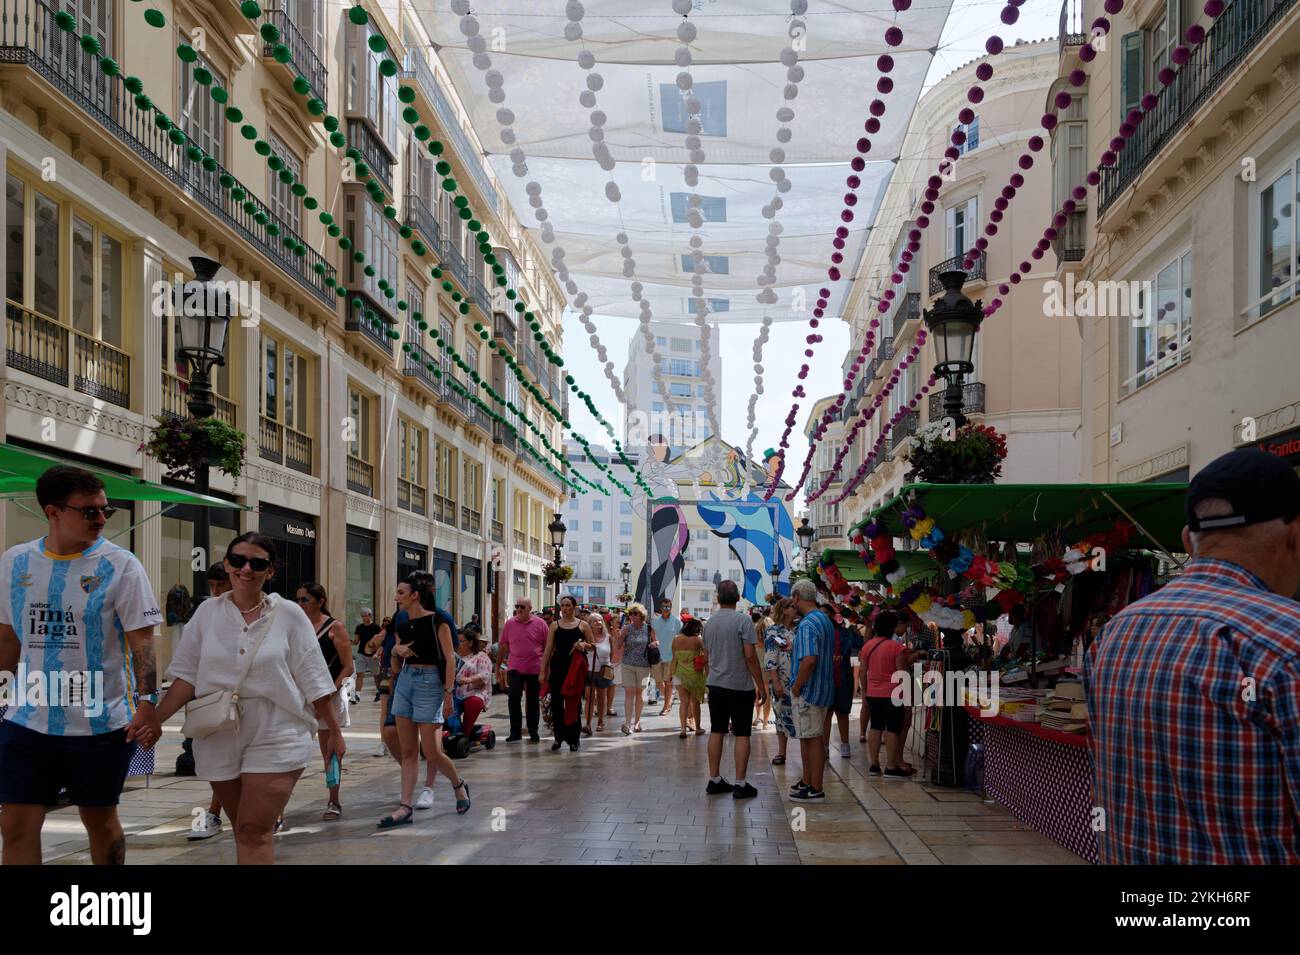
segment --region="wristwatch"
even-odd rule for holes
[[[157,706],[159,700],[159,696],[157,692],[147,694],[141,694],[138,699],[140,703],[149,703],[155,706]]]

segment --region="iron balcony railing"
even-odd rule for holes
[[[1066,224],[1059,231],[1052,241],[1058,265],[1064,262],[1077,262],[1083,259],[1086,249],[1086,210],[1078,210],[1068,215]]]
[[[539,381],[539,374],[537,354],[535,350],[530,344],[523,349],[523,362],[531,378],[535,381]]]
[[[124,351],[10,301],[5,301],[7,365],[51,382],[126,408],[130,408],[131,356]]]
[[[1297,0],[1235,0],[1207,30],[1204,42],[1193,48],[1188,62],[1178,68],[1174,82],[1158,91],[1156,107],[1146,114],[1134,133],[1124,144],[1114,165],[1103,169],[1099,191],[1099,216],[1103,215],[1119,194],[1132,184],[1172,137],[1190,124],[1192,116],[1238,67],[1249,53],[1290,11]]]
[[[462,505],[461,510],[461,529],[476,535],[480,533],[481,529],[481,513],[471,510],[469,507]]]
[[[413,81],[421,87],[429,103],[435,103],[438,89],[436,80],[422,52],[417,48],[412,47],[406,54],[400,79],[407,81]]]
[[[262,415],[259,419],[259,453],[262,458],[276,464],[281,464],[306,474],[312,474],[312,437]]]
[[[372,129],[366,120],[354,117],[348,120],[347,136],[349,145],[357,149],[365,162],[384,187],[389,195],[393,194],[392,172],[394,160],[380,138]]]
[[[985,384],[981,382],[967,382],[962,385],[962,409],[965,414],[981,413],[985,412]],[[945,416],[944,407],[944,392],[941,390],[929,395],[929,420],[933,422],[941,420]]]
[[[423,199],[415,195],[409,195],[405,197],[404,224],[408,227],[418,231],[423,234],[426,244],[435,249],[439,247],[442,241],[441,229],[435,215]]]
[[[404,479],[398,479],[398,501],[399,507],[420,515],[424,515],[426,510],[426,493],[425,489]]]
[[[371,464],[349,454],[347,458],[347,476],[346,481],[348,489],[373,497],[374,485],[374,468]]]
[[[433,375],[433,370],[429,368],[429,363],[437,364],[433,356],[418,345],[412,342],[410,351],[404,353],[404,359],[402,365],[403,375],[416,379],[427,387],[437,396],[441,397],[443,390],[441,377]]]
[[[920,319],[921,315],[920,292],[910,292],[905,294],[894,314],[893,320],[892,337],[896,339],[900,337],[900,332],[907,321],[914,319]]]
[[[820,540],[837,538],[841,536],[841,526],[836,523],[831,525],[823,525],[816,528],[816,539]]]
[[[842,483],[842,471],[822,470],[818,475],[818,485],[824,487]]]
[[[444,393],[444,397],[450,405],[468,419],[470,405],[464,393],[463,383],[458,377],[444,373],[444,378],[450,379]],[[450,387],[451,382],[461,385],[460,390]]]
[[[448,238],[443,241],[441,251],[443,268],[451,273],[459,285],[463,294],[472,294],[472,290],[468,266],[456,245]]]
[[[512,533],[512,539],[514,547],[521,551],[526,551],[526,535],[522,531],[515,529]]]
[[[894,357],[893,344],[895,340],[891,337],[882,338],[871,366],[874,379],[883,376],[885,370]]]
[[[919,426],[919,412],[914,410],[906,413],[890,432],[889,446],[891,451],[898,448],[903,441],[915,433]]]
[[[280,31],[282,43],[288,48],[292,59],[287,66],[306,79],[311,87],[311,95],[327,104],[327,71],[314,50],[285,10],[278,6],[264,9],[266,20]],[[271,58],[275,44],[265,43],[263,50],[263,58]]]
[[[473,275],[473,292],[475,300],[483,312],[487,313],[491,313],[492,307],[492,301],[487,287],[483,281],[481,273],[482,266],[480,261],[478,270],[477,268]]]
[[[162,375],[162,395],[163,401],[162,416],[175,419],[185,419],[190,416],[187,404],[189,384],[187,380],[164,371]],[[236,427],[236,405],[228,398],[213,392],[212,400],[216,410],[213,417],[232,427]]]
[[[493,519],[491,522],[491,540],[495,543],[499,544],[504,542],[504,524],[499,520]]]
[[[435,519],[440,522],[456,527],[456,505],[454,500],[442,495],[437,495],[434,499],[436,503]]]
[[[326,280],[335,277],[335,270],[310,246],[301,258],[289,252],[286,243],[307,246],[300,236],[219,163],[211,173],[184,158],[184,148],[171,143],[167,133],[155,124],[154,109],[142,110],[123,84],[122,76],[104,76],[96,60],[81,50],[76,35],[63,32],[54,22],[55,11],[42,0],[0,0],[0,63],[25,63],[128,147],[143,161],[202,206],[332,309],[338,300]],[[229,190],[221,188],[220,180],[228,175],[232,184]]]
[[[931,295],[936,295],[944,290],[939,276],[945,272],[962,269],[966,256],[963,254],[955,256],[932,267],[929,271],[929,290]],[[984,252],[978,252],[973,265],[967,273],[967,282],[974,280],[984,280],[986,276],[986,256]]]
[[[494,443],[499,444],[508,451],[515,451],[517,443],[515,435],[500,422],[494,422],[493,431],[493,435]]]
[[[1064,0],[1061,8],[1058,35],[1059,55],[1063,55],[1067,47],[1082,46],[1088,39],[1088,35],[1084,30],[1083,22],[1084,6],[1084,0]]]
[[[458,121],[455,109],[441,87],[430,73],[428,80],[431,90],[434,107],[443,128],[462,160],[457,168],[469,175],[485,200],[497,215],[501,212],[497,195],[482,166],[482,154],[475,149]]]
[[[386,334],[386,326],[383,322],[379,322],[379,330],[375,330],[374,323],[366,320],[351,310],[345,322],[345,331],[357,333],[367,341],[376,346],[386,354],[391,356],[393,352],[392,340]]]
[[[493,312],[493,326],[494,336],[497,340],[506,344],[513,353],[517,350],[518,327],[507,312]]]

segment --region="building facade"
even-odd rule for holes
[[[3,270],[7,335],[1,420],[7,442],[161,482],[163,467],[139,450],[157,416],[185,416],[188,368],[180,357],[176,317],[150,293],[174,276],[190,277],[190,256],[211,257],[225,266],[220,277],[253,284],[257,309],[230,327],[224,366],[215,370],[216,415],[248,435],[246,465],[238,479],[213,471],[213,491],[247,509],[214,513],[210,555],[192,554],[193,510],[141,502],[116,517],[108,532],[137,552],[161,597],[246,530],[268,533],[282,553],[276,588],[289,593],[302,580],[322,581],[350,630],[362,605],[384,614],[398,580],[415,569],[434,571],[440,602],[462,622],[475,613],[497,620],[495,595],[505,586],[540,596],[546,526],[564,489],[555,476],[517,446],[516,437],[447,384],[455,379],[513,422],[519,419],[476,388],[490,382],[559,447],[560,429],[480,333],[517,358],[523,376],[558,405],[567,405],[564,383],[510,303],[412,125],[399,118],[399,97],[444,147],[450,174],[489,234],[498,263],[553,349],[561,348],[562,294],[497,189],[418,19],[406,6],[366,3],[370,24],[351,24],[345,7],[301,0],[267,11],[256,26],[229,0],[159,2],[166,27],[145,26],[143,8],[125,0],[69,0],[77,34],[60,31],[47,0],[19,0],[0,24],[0,177],[5,183]],[[43,532],[32,502],[8,502],[3,512],[6,546]],[[295,81],[336,117],[349,154],[332,143],[324,118],[304,108]],[[169,116],[204,156],[196,163],[165,134],[155,115]],[[91,34],[120,71],[101,70],[75,36]],[[398,76],[385,76],[376,45],[403,64]],[[360,185],[364,167],[383,193],[381,205]],[[174,52],[185,41],[201,52],[191,67]],[[167,631],[160,645],[164,665],[178,632]],[[455,348],[459,363],[437,346],[430,329]],[[132,95],[127,77],[143,77],[144,94]],[[228,91],[224,110],[204,87]],[[338,248],[345,234],[354,255]]]
[[[1300,249],[1296,210],[1300,169],[1300,98],[1296,54],[1300,46],[1300,8],[1293,2],[1234,0],[1215,21],[1194,4],[1143,0],[1112,17],[1108,40],[1089,65],[1078,118],[1089,170],[1095,168],[1133,109],[1146,113],[1089,196],[1073,254],[1060,265],[1076,282],[1109,283],[1132,291],[1131,309],[1123,297],[1076,317],[1083,336],[1083,470],[1086,480],[1122,482],[1184,480],[1233,447],[1258,446],[1300,466],[1300,386],[1291,366],[1300,349]],[[1059,74],[1067,77],[1101,10],[1101,3],[1073,1],[1063,7]],[[1183,64],[1172,52],[1198,24],[1207,31]],[[1081,184],[1083,171],[1069,169],[1069,184]],[[1173,70],[1172,83],[1159,82],[1164,68]]]
[[[571,491],[563,515],[563,521],[566,526],[564,562],[574,568],[574,576],[560,589],[582,602],[604,606],[621,604],[618,598],[625,588],[621,567],[628,565],[630,575],[633,558],[634,516],[632,499],[615,490],[608,496],[595,493],[581,495]],[[578,474],[594,482],[604,477],[576,442],[566,442],[565,449],[569,464],[569,473]],[[592,444],[588,447],[592,456],[604,466],[621,467],[621,463],[604,446]]]
[[[708,362],[704,362],[700,326],[665,322],[651,322],[649,329],[655,340],[655,349],[668,395],[661,394],[651,372],[652,360],[639,336],[631,341],[623,376],[623,386],[627,397],[625,443],[633,447],[644,446],[652,436],[659,435],[676,448],[691,447],[713,435],[711,422],[721,421],[722,365],[716,328],[711,334],[712,346]],[[714,399],[711,408],[706,397],[705,377],[712,378]]]
[[[922,326],[922,310],[943,291],[938,274],[961,265],[1014,173],[1024,178],[986,251],[979,253],[962,291],[987,304],[1029,250],[1014,243],[1031,243],[1051,217],[1051,168],[1044,151],[1030,170],[1020,170],[1016,161],[1037,129],[1044,99],[1055,80],[1059,44],[1054,40],[1016,43],[997,57],[981,57],[954,71],[921,98],[872,232],[843,313],[852,328],[850,356],[859,353],[871,321],[879,319],[873,352],[859,377],[847,409],[866,409],[897,370],[901,378],[868,426],[861,429],[839,476],[847,482],[876,445],[882,426],[917,394],[937,359],[933,342],[926,344],[917,360],[902,368]],[[1006,298],[1004,306],[984,323],[975,339],[974,373],[965,377],[964,412],[970,419],[994,426],[1008,438],[1002,482],[1073,482],[1079,476],[1080,340],[1076,323],[1046,314],[1047,283],[1055,278],[1050,252]],[[885,437],[862,481],[842,503],[839,524],[848,527],[892,496],[905,481],[904,443],[922,424],[942,418],[942,382]],[[941,178],[931,211],[926,212],[928,182],[949,144],[978,65],[988,60],[996,71],[972,122],[964,126],[959,158]],[[919,251],[908,262],[904,254],[911,233],[926,214],[930,225],[921,234]],[[905,275],[887,312],[881,315],[877,307],[895,272]],[[832,502],[844,488],[833,485],[819,501]]]
[[[809,480],[815,482],[813,487],[827,486],[832,493],[823,496],[811,504],[807,516],[815,531],[811,551],[811,555],[819,555],[824,550],[848,547],[847,528],[843,521],[843,504],[832,503],[835,492],[842,488],[844,479],[853,473],[847,454],[841,471],[834,470],[835,461],[843,445],[846,421],[851,421],[855,415],[855,405],[846,402],[842,410],[832,415],[821,438],[814,448],[814,458]],[[805,436],[811,441],[813,431],[831,409],[839,396],[834,394],[819,400],[812,407],[804,428]],[[851,358],[846,357],[846,365],[851,363]]]

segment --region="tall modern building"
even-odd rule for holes
[[[564,561],[576,571],[560,592],[571,594],[581,602],[608,605],[619,604],[618,595],[623,592],[622,565],[639,566],[633,557],[634,519],[632,499],[615,490],[611,495],[570,493],[562,517],[567,529]],[[593,481],[601,481],[603,475],[575,441],[565,441],[565,452],[570,471]],[[589,447],[592,458],[609,467],[612,455],[605,447],[591,443]],[[615,456],[611,462],[623,479],[621,464]],[[635,461],[635,456],[629,453],[629,459]]]
[[[369,24],[350,23],[347,5],[289,0],[248,20],[231,0],[154,4],[166,25],[146,25],[145,6],[120,0],[13,0],[0,20],[0,179],[6,346],[1,373],[0,435],[7,443],[157,482],[166,480],[161,464],[138,450],[158,417],[185,417],[189,370],[178,354],[178,321],[153,295],[156,283],[191,274],[190,256],[220,261],[222,278],[251,283],[261,304],[248,320],[233,322],[215,381],[217,417],[247,434],[246,465],[238,480],[213,471],[213,492],[247,509],[212,512],[211,561],[239,532],[257,530],[274,538],[283,562],[276,588],[287,593],[304,579],[321,581],[350,630],[361,606],[389,607],[397,580],[416,568],[434,571],[440,601],[461,622],[477,611],[492,622],[495,595],[510,586],[541,598],[546,529],[565,488],[503,425],[464,397],[468,391],[516,425],[519,419],[479,386],[488,382],[560,447],[561,427],[522,387],[529,381],[558,406],[567,403],[559,369],[538,352],[533,333],[494,281],[503,274],[555,349],[560,348],[562,292],[499,190],[421,23],[407,5],[368,3]],[[160,596],[192,581],[193,509],[136,501],[113,518],[108,533],[139,556]],[[18,501],[2,508],[5,546],[42,535],[45,525]],[[463,196],[484,232],[473,233],[458,208]],[[73,16],[76,32],[66,33],[55,13]],[[501,350],[518,358],[519,375],[503,362]],[[160,641],[165,666],[175,632]]]
[[[704,363],[700,328],[692,324],[652,322],[650,326],[668,395],[662,395],[652,373],[653,360],[646,351],[643,337],[637,334],[631,342],[623,377],[627,401],[625,443],[632,447],[644,446],[648,437],[661,434],[674,448],[691,447],[713,435],[711,422],[721,420],[722,364],[718,347],[720,338],[716,327],[711,331],[709,361]],[[706,398],[705,378],[712,378],[714,402],[711,410]]]

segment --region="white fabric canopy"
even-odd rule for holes
[[[711,322],[807,321],[820,288],[831,289],[831,310],[842,300],[847,280],[831,283],[826,274],[853,156],[872,100],[880,96],[888,106],[868,155],[840,271],[850,277],[886,185],[950,7],[944,0],[895,15],[889,0],[810,1],[805,15],[791,17],[791,0],[697,0],[687,20],[675,13],[673,0],[506,0],[473,4],[473,17],[459,18],[446,0],[418,9],[521,222],[538,231],[528,189],[539,190],[554,237],[548,252],[561,247],[568,272],[597,314],[633,318],[642,313],[630,290],[637,280],[656,320],[693,322],[698,305],[692,294],[692,237],[705,257],[703,288]],[[691,96],[699,101],[698,185],[687,185],[685,171],[692,161],[685,94],[678,84],[685,69]],[[877,94],[877,55],[893,55],[892,91]],[[700,196],[703,225],[693,229],[686,219],[691,194]],[[905,31],[901,47],[887,48],[882,34],[895,23]],[[601,141],[616,165],[606,172],[592,154]],[[772,223],[780,226],[776,263],[768,258]],[[634,276],[627,273],[619,233],[632,253]],[[677,33],[685,21],[697,31],[687,43]],[[755,296],[770,287],[777,301],[761,304]],[[687,66],[674,61],[684,44],[691,50]],[[594,64],[577,62],[583,52],[595,55]]]

